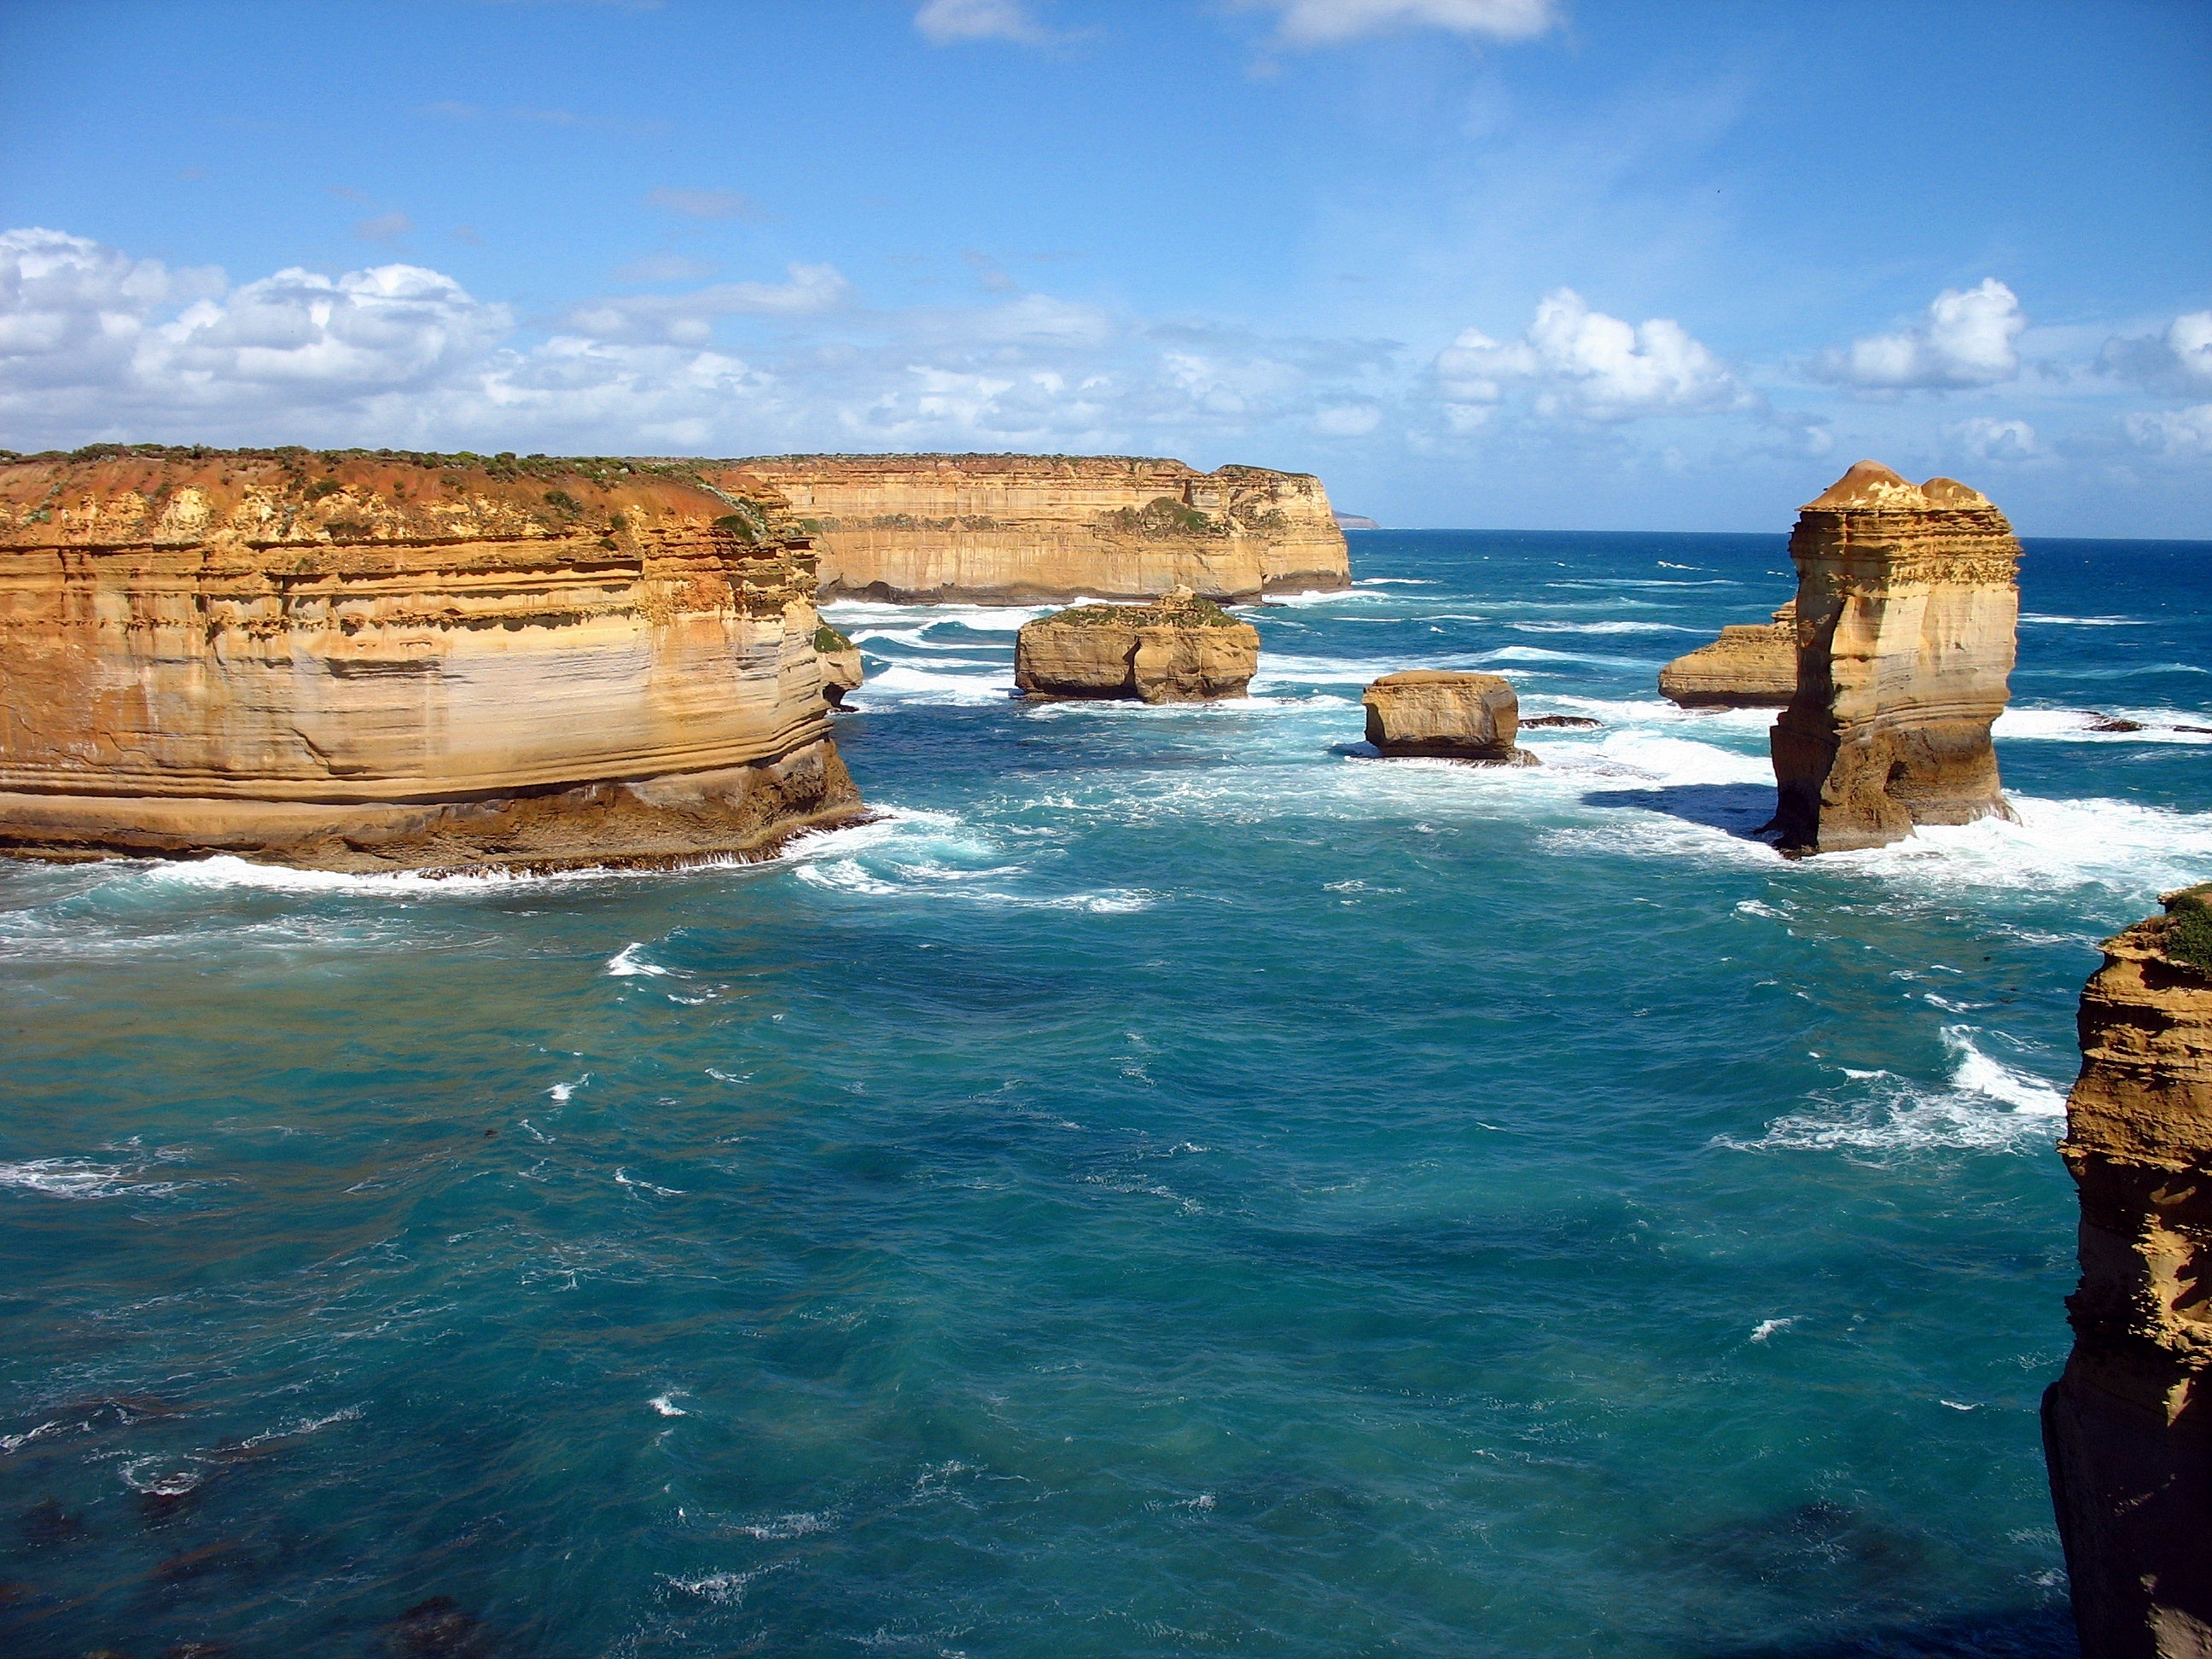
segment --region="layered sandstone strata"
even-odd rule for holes
[[[1204,474],[1176,459],[1003,455],[781,456],[732,463],[743,477],[761,478],[782,491],[816,536],[823,596],[1000,603],[1157,597],[1180,585],[1220,601],[1248,600],[1270,592],[1340,589],[1350,583],[1346,541],[1318,477],[1233,465]]]
[[[1909,835],[1916,824],[1958,824],[1990,814],[2007,815],[1990,728],[2006,704],[2015,648],[2020,547],[2004,516],[1972,489],[1942,477],[1917,487],[1875,462],[1862,461],[1801,513],[1790,546],[1801,578],[1796,603],[1798,656],[1794,696],[1771,732],[1780,846],[1787,852],[1820,852],[1878,846]]]
[[[1794,599],[1774,611],[1770,623],[1724,625],[1716,641],[1671,661],[1660,671],[1659,687],[1662,694],[1682,708],[1736,707],[1787,707],[1795,694],[1797,672],[1797,638]]]
[[[1148,703],[1199,702],[1242,696],[1257,668],[1259,638],[1255,629],[1180,586],[1151,605],[1085,605],[1025,623],[1017,635],[1016,687],[1031,697],[1136,698]]]
[[[2063,1376],[2045,1395],[2045,1443],[2076,1617],[2087,1659],[2204,1659],[2212,1654],[2212,884],[2166,896],[2166,913],[2106,941],[2104,964],[2085,988],[2079,1014],[2083,1067],[2069,1098],[2063,1155],[2080,1191],[2080,1286],[2067,1304],[2075,1342]]]
[[[857,795],[827,733],[810,551],[772,491],[637,464],[346,454],[107,450],[0,467],[0,849],[40,856],[216,853],[347,871],[660,862],[754,851],[793,828],[852,813]]]
[[[1419,670],[1393,673],[1369,684],[1363,696],[1368,742],[1386,756],[1448,758],[1479,763],[1527,765],[1537,763],[1534,755],[1515,745],[1519,725],[1517,696],[1509,682],[1500,676],[1471,672]]]

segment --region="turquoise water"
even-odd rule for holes
[[[1267,656],[1249,702],[1177,710],[1009,702],[1014,611],[836,606],[872,671],[838,736],[882,823],[819,837],[769,866],[492,883],[342,879],[212,864],[0,869],[6,1073],[0,1164],[0,1638],[10,1654],[236,1654],[1697,1655],[2070,1652],[2033,1408],[2066,1351],[2073,1200],[2053,1151],[2093,943],[2212,866],[2211,737],[2212,632],[2212,548],[2035,543],[2002,763],[2022,817],[1796,865],[1747,838],[1771,806],[1762,713],[1684,715],[1654,697],[1659,662],[1789,594],[1779,537],[1357,534],[1358,590],[1255,611]],[[1420,664],[1500,669],[1533,713],[1595,715],[1600,730],[1531,732],[1541,768],[1494,771],[1366,757],[1357,695],[1372,674]]]

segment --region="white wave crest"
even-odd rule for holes
[[[635,941],[628,945],[605,964],[605,972],[608,976],[624,977],[642,975],[652,976],[666,976],[671,970],[664,967],[644,960],[635,954],[643,948],[642,941]]]
[[[1741,1143],[1723,1136],[1716,1143],[1740,1151],[1830,1151],[1881,1156],[1938,1151],[2033,1152],[2046,1147],[2063,1127],[2067,1097],[2052,1081],[1994,1059],[1976,1044],[1976,1028],[1956,1024],[1942,1028],[1942,1040],[1955,1059],[1947,1088],[1918,1084],[1887,1071],[1848,1073],[1847,1088],[1815,1096],[1816,1109],[1781,1117],[1757,1140]]]

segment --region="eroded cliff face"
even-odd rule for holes
[[[731,464],[741,475],[772,483],[814,529],[823,596],[1000,603],[1158,597],[1182,585],[1215,600],[1246,600],[1270,592],[1340,589],[1350,582],[1346,543],[1319,478],[1237,465],[1203,474],[1176,460],[1131,458],[918,455],[774,457]]]
[[[1366,740],[1385,756],[1446,758],[1485,764],[1534,765],[1538,757],[1515,744],[1519,726],[1517,696],[1509,681],[1500,676],[1459,671],[1414,670],[1387,675],[1368,684],[1363,695]]]
[[[850,813],[858,798],[827,734],[809,547],[771,489],[726,477],[717,489],[675,469],[623,463],[168,451],[0,466],[0,849],[45,856],[234,852],[249,857],[345,870],[659,862],[753,850],[793,827]]]
[[[2081,1283],[2067,1305],[2076,1339],[2064,1373],[2044,1398],[2045,1442],[2076,1618],[2087,1659],[2204,1659],[2212,1654],[2212,884],[2166,896],[2166,912],[2106,942],[2106,963],[2084,989],[2078,1022],[2085,1063],[2069,1101],[2067,1133],[2060,1150],[2079,1188]]]
[[[1916,824],[1954,824],[2008,810],[2002,796],[1990,727],[2006,704],[2015,648],[2020,547],[2005,517],[1974,490],[1943,477],[1917,487],[1880,465],[1863,460],[1801,513],[1790,546],[1801,578],[1796,602],[1798,654],[1794,695],[1771,733],[1781,848],[1790,852],[1821,852],[1881,845],[1910,834]]]
[[[1135,699],[1152,704],[1211,701],[1243,696],[1257,667],[1258,631],[1180,586],[1153,604],[1141,605],[1092,605],[1026,623],[1017,635],[1016,688],[1036,697]]]
[[[1787,707],[1795,694],[1798,664],[1795,599],[1773,611],[1770,623],[1724,625],[1715,641],[1667,663],[1659,676],[1660,692],[1680,707]]]

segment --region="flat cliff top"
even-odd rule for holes
[[[0,548],[184,545],[223,540],[254,545],[606,538],[651,531],[715,525],[750,544],[791,540],[783,497],[757,478],[725,473],[710,483],[684,465],[614,459],[287,449],[260,451],[99,446],[70,453],[0,459]]]
[[[1212,600],[1189,594],[1187,590],[1142,605],[1103,604],[1075,607],[1038,620],[1042,625],[1081,628],[1139,628],[1154,626],[1226,628],[1245,625]]]
[[[2140,922],[2106,944],[2107,951],[2139,955],[2212,982],[2212,882],[2162,895],[2165,914]]]
[[[920,473],[957,474],[979,477],[1003,476],[1027,478],[1220,477],[1316,479],[1316,475],[1241,465],[1224,465],[1210,475],[1173,458],[1128,456],[1084,456],[1006,453],[888,453],[881,454],[802,454],[755,457],[706,464],[749,471],[767,480],[802,474],[817,477],[901,476]]]

